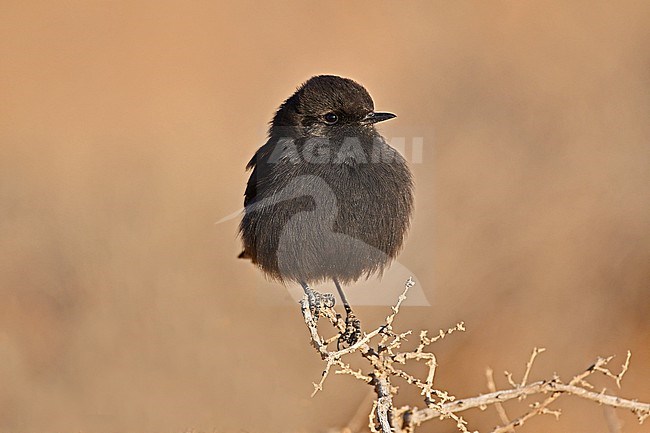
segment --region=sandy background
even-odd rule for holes
[[[413,165],[417,186],[415,223],[399,263],[418,276],[431,307],[406,308],[399,327],[439,329],[464,319],[469,331],[438,344],[438,384],[459,397],[485,392],[484,367],[521,374],[533,346],[547,347],[532,375],[535,380],[557,372],[567,378],[588,366],[597,355],[617,354],[617,367],[628,349],[633,351],[632,367],[620,392],[609,382],[597,382],[622,396],[650,399],[650,2],[502,2],[496,3],[440,2],[121,2],[88,0],[57,2],[2,1],[0,23],[0,432],[313,432],[347,423],[368,391],[348,377],[333,377],[321,395],[310,400],[311,382],[320,378],[321,364],[310,346],[297,308],[282,287],[267,283],[249,263],[237,260],[236,220],[214,223],[241,207],[248,158],[265,139],[266,124],[279,103],[301,82],[317,73],[333,73],[357,79],[369,89],[378,108],[399,114],[381,127],[386,136],[424,137],[423,163]],[[550,417],[533,420],[521,432],[608,431],[601,406],[565,398],[559,424]],[[494,410],[467,412],[471,427],[485,430],[499,422]],[[368,305],[357,310],[367,327],[379,323],[387,308]],[[631,414],[620,412],[626,432],[643,432]],[[423,432],[455,432],[452,422],[424,426]],[[377,293],[400,289],[390,281],[375,282]]]

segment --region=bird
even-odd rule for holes
[[[321,304],[334,306],[334,295],[321,295],[310,288],[311,284],[333,280],[346,312],[346,331],[339,337],[339,343],[354,345],[360,334],[360,323],[353,312],[341,286],[372,276],[380,276],[402,249],[411,221],[414,203],[412,174],[405,159],[376,129],[377,123],[395,118],[396,114],[375,111],[373,99],[364,87],[351,79],[332,75],[318,75],[307,80],[278,108],[270,124],[267,141],[256,152],[245,168],[251,172],[244,194],[244,212],[239,227],[243,248],[239,258],[250,259],[268,278],[284,283],[299,283],[308,297],[310,309],[317,316]]]

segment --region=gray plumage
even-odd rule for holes
[[[255,154],[246,167],[252,171],[245,193],[245,213],[239,226],[244,249],[240,257],[249,258],[274,280],[310,283],[333,279],[346,283],[383,272],[401,249],[410,221],[413,206],[412,177],[404,158],[388,144],[375,129],[375,123],[395,116],[389,113],[375,113],[372,98],[362,86],[351,80],[334,76],[316,76],[306,82],[280,106],[271,124],[268,141]]]

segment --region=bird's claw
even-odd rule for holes
[[[362,332],[361,327],[361,323],[351,311],[347,315],[345,321],[345,331],[339,335],[337,343],[337,349],[340,350],[351,346],[358,342],[361,337]]]
[[[310,312],[315,320],[318,320],[320,316],[322,308],[333,308],[335,303],[335,299],[333,295],[329,293],[322,294],[319,292],[307,287],[305,290],[307,297]]]
[[[333,294],[329,293],[323,293],[325,294],[320,294],[321,296],[321,301],[323,306],[327,308],[333,308],[335,304],[335,298]]]

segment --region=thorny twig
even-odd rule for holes
[[[486,371],[490,393],[462,399],[458,399],[443,390],[436,389],[434,385],[437,364],[435,354],[426,350],[428,346],[454,332],[465,330],[463,321],[431,338],[426,330],[420,332],[418,345],[414,350],[400,352],[401,345],[412,332],[394,333],[393,324],[408,291],[415,283],[410,277],[403,292],[382,326],[362,336],[355,344],[337,351],[329,348],[345,330],[345,324],[332,308],[323,308],[321,312],[338,334],[326,339],[320,335],[317,320],[312,314],[306,295],[300,303],[304,320],[309,330],[312,344],[326,364],[319,382],[314,384],[314,395],[323,389],[323,385],[333,367],[336,374],[347,374],[373,386],[376,396],[369,417],[369,428],[372,433],[412,433],[421,423],[436,418],[454,420],[460,432],[469,432],[465,420],[457,413],[473,408],[485,408],[490,405],[495,405],[503,425],[494,429],[493,433],[510,433],[536,415],[545,414],[560,415],[559,410],[552,410],[548,407],[563,394],[570,394],[614,408],[626,409],[633,412],[642,423],[650,414],[650,404],[630,400],[590,390],[594,388],[585,380],[597,371],[614,380],[618,387],[629,366],[630,351],[620,373],[614,374],[607,366],[612,358],[598,358],[592,366],[565,383],[556,376],[551,379],[528,383],[529,376],[536,357],[546,349],[536,347],[526,365],[526,370],[520,382],[514,380],[511,373],[505,372],[511,389],[496,390],[491,370]],[[419,388],[426,407],[419,409],[414,406],[393,407],[393,398],[399,389],[390,382],[395,377]],[[508,418],[502,404],[507,401],[515,399],[522,400],[531,395],[548,395],[543,401],[532,403],[530,411],[512,420]],[[428,370],[424,380],[417,378],[397,366],[409,361],[424,362]],[[343,357],[358,352],[369,364],[369,371],[365,372],[361,369],[354,369]]]
[[[504,408],[501,402],[495,402],[495,409],[496,409],[500,419],[503,424],[509,423],[510,421]],[[488,388],[493,393],[497,391],[495,382],[494,381],[493,371],[489,366],[486,370],[486,376]],[[508,431],[510,433],[514,432],[514,427]]]

